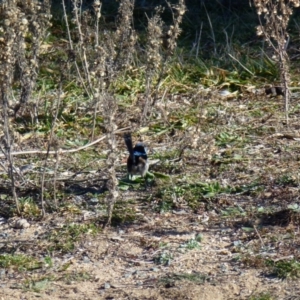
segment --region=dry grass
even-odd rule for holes
[[[299,166],[300,162],[299,133],[299,106],[297,102],[297,92],[292,95],[290,103],[289,128],[281,108],[281,96],[266,95],[264,89],[253,88],[253,82],[237,82],[233,72],[214,67],[182,65],[183,54],[172,61],[165,58],[175,49],[163,49],[163,39],[156,43],[149,35],[147,53],[158,45],[156,54],[168,64],[162,69],[149,57],[139,56],[149,65],[139,65],[132,55],[138,48],[136,37],[131,25],[129,0],[127,7],[121,7],[119,22],[122,30],[111,36],[98,35],[106,42],[104,46],[96,39],[88,21],[70,51],[65,50],[65,40],[44,43],[44,49],[52,47],[56,63],[66,56],[59,67],[46,59],[40,68],[50,70],[49,74],[41,73],[37,91],[28,103],[21,116],[13,116],[13,110],[6,106],[6,137],[13,137],[10,144],[15,151],[38,150],[33,155],[27,154],[14,155],[13,151],[4,149],[1,158],[8,153],[14,158],[1,161],[1,203],[0,214],[4,217],[3,232],[10,235],[1,237],[0,252],[0,264],[5,270],[10,263],[13,276],[5,278],[5,292],[12,296],[12,288],[25,289],[33,297],[32,291],[40,292],[44,289],[54,297],[59,297],[69,289],[61,284],[83,281],[78,288],[86,287],[86,293],[92,298],[96,298],[95,281],[102,285],[108,280],[122,282],[117,289],[101,296],[125,298],[151,297],[150,293],[139,294],[139,287],[156,287],[160,294],[151,295],[156,299],[183,299],[184,294],[194,299],[191,291],[201,290],[200,284],[212,289],[217,285],[228,299],[247,299],[254,294],[245,290],[243,297],[228,286],[228,282],[238,281],[235,287],[240,288],[248,282],[238,272],[245,272],[252,279],[249,291],[259,286],[257,293],[278,291],[282,300],[286,295],[285,284],[267,280],[266,274],[295,280],[290,291],[297,296],[299,249]],[[149,148],[150,170],[147,179],[147,189],[141,177],[129,182],[125,180],[127,154],[122,135],[126,130],[132,130],[134,140],[143,140]],[[159,269],[158,274],[144,280],[137,275],[127,280],[124,273],[129,268],[143,270],[148,265]],[[16,221],[19,217],[26,218],[32,226],[23,228],[24,239],[16,239]],[[156,14],[149,22],[148,33],[155,32],[155,26],[163,26]],[[98,229],[107,222],[107,206],[112,227],[104,233]],[[41,191],[45,202],[44,220],[39,220],[42,214]],[[85,41],[102,45],[97,48],[85,47]],[[126,42],[126,53],[119,53],[119,45]],[[12,185],[18,198],[16,203],[12,202]],[[180,281],[184,291],[173,288]],[[89,268],[89,260],[101,263]],[[52,149],[46,160],[43,151]],[[82,265],[82,260],[87,261],[87,270]],[[128,283],[135,288],[128,293]],[[40,189],[42,173],[44,190]],[[262,276],[256,281],[258,271]],[[175,10],[180,16],[181,8]]]

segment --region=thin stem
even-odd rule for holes
[[[14,174],[13,169],[14,171],[14,162],[12,152],[12,142],[10,133],[9,129],[8,112],[8,104],[7,95],[3,90],[2,94],[4,121],[4,132],[6,140],[6,157],[8,161],[9,164],[8,169],[8,174],[10,178],[11,182],[11,190],[13,198],[15,202],[18,214],[20,214],[20,211],[18,198],[16,192],[15,181]]]
[[[62,81],[61,79],[60,83],[58,99],[55,111],[55,114],[52,122],[50,134],[47,147],[47,151],[46,156],[44,162],[43,170],[41,180],[41,195],[42,213],[43,218],[45,215],[44,194],[44,185],[46,169],[47,164],[47,160],[49,156],[50,148],[53,141],[54,132],[55,126],[58,116],[61,99],[62,89]],[[55,170],[54,177],[54,195],[56,191],[56,173],[58,166],[58,152],[56,148],[55,152],[57,157]],[[55,205],[57,209],[57,205],[56,196],[55,198]]]

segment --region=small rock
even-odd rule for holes
[[[239,240],[237,240],[233,242],[233,244],[235,247],[243,245],[241,244],[243,243]]]
[[[0,238],[4,238],[5,239],[9,237],[10,236],[6,233],[0,233]]]
[[[223,273],[227,273],[229,268],[228,269],[228,265],[226,263],[222,263],[220,266],[220,270],[221,269]]]
[[[160,270],[158,268],[154,267],[150,269],[154,272],[158,272]]]
[[[144,272],[142,272],[138,275],[140,279],[141,278],[147,278],[148,276],[148,274]]]
[[[110,287],[111,287],[109,283],[105,283],[103,288],[106,289],[110,289]]]
[[[24,174],[28,172],[33,169],[34,165],[33,164],[30,164],[26,165],[20,167],[20,171],[23,175]]]
[[[83,201],[83,197],[81,196],[74,196],[74,198],[72,199],[74,199],[76,203],[81,204]]]
[[[91,261],[90,260],[87,256],[83,256],[83,263],[90,263]]]
[[[5,224],[7,221],[4,217],[0,217],[0,225]]]
[[[24,229],[30,227],[30,225],[26,219],[20,219],[16,220],[16,221],[12,223],[12,227],[16,229]]]
[[[5,269],[0,269],[0,279],[4,279],[6,275],[6,273]]]
[[[88,200],[90,201],[88,202],[92,205],[95,205],[99,203],[99,202],[98,198],[92,198]]]
[[[187,211],[185,210],[177,210],[179,211],[173,210],[172,212],[177,215],[183,215],[187,214]]]

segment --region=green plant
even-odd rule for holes
[[[165,201],[166,200],[160,200],[157,205],[156,210],[160,212],[161,213],[165,213],[171,211],[174,206],[173,201],[169,200]]]
[[[42,276],[42,277],[32,280],[34,279],[26,279],[23,285],[23,288],[26,290],[35,291],[33,292],[39,293],[42,291],[46,290],[50,286],[50,282],[55,280],[54,276]]]
[[[4,255],[0,255],[0,267],[4,268],[8,268],[10,267],[15,268],[19,271],[28,271],[41,268],[43,265],[43,263],[32,257],[24,255],[16,254],[2,254]]]
[[[225,147],[229,145],[235,145],[240,144],[245,141],[243,139],[243,138],[232,132],[220,132],[216,137],[216,144],[221,147]]]
[[[268,260],[267,259],[266,264],[272,274],[282,279],[287,279],[287,278],[291,279],[295,279],[300,277],[300,263],[296,260],[292,259],[294,260],[286,261],[278,261]]]
[[[48,267],[52,267],[53,266],[53,262],[51,257],[50,256],[46,256],[44,259],[45,265]]]
[[[24,197],[26,198],[19,198],[19,208],[23,215],[29,217],[36,217],[40,216],[41,212],[41,211],[37,204],[33,199],[29,197]]]
[[[298,182],[297,184],[295,177],[289,174],[283,174],[285,175],[281,175],[276,181],[277,184],[283,186],[294,186],[294,187],[298,186]]]
[[[206,183],[200,182],[198,183],[182,184],[174,185],[170,187],[165,187],[160,190],[157,195],[160,200],[159,200],[157,208],[162,212],[168,211],[175,207],[178,201],[187,203],[193,209],[199,206],[200,202],[207,201],[206,199],[210,200],[215,198],[219,195],[223,193],[232,193],[235,189],[228,187],[222,187],[219,182],[212,182]]]
[[[239,206],[235,207],[228,207],[223,210],[222,211],[222,215],[225,217],[234,217],[243,216],[243,217],[247,215],[247,213]]]
[[[173,255],[171,253],[167,251],[163,251],[163,252],[159,254],[159,255],[154,258],[154,262],[158,264],[165,265],[170,265],[173,258]]]
[[[181,244],[179,248],[190,250],[195,249],[200,249],[200,245],[198,241],[194,239],[190,239],[190,240],[183,244]]]
[[[292,14],[294,7],[300,7],[300,0],[282,1],[280,2],[272,0],[255,0],[254,4],[256,8],[260,24],[257,28],[257,36],[263,36],[269,45],[273,50],[278,62],[278,67],[280,71],[281,83],[283,86],[283,92],[285,108],[286,122],[288,125],[288,119],[290,96],[290,92],[289,88],[290,82],[290,76],[289,57],[287,52],[287,48],[289,41],[289,35],[287,29],[290,17]]]
[[[49,244],[48,248],[50,252],[56,251],[60,251],[64,253],[70,252],[74,250],[76,242],[78,242],[82,234],[90,234],[95,235],[100,229],[96,225],[92,224],[68,224],[70,225],[65,225],[61,228],[55,229],[53,230],[47,235]]]
[[[81,282],[86,281],[91,279],[91,275],[88,273],[83,271],[81,272],[76,272],[68,273],[64,274],[63,278],[62,278],[64,282],[68,283],[66,284],[71,284],[75,282]]]
[[[270,292],[263,292],[256,294],[255,292],[255,294],[250,296],[249,300],[273,300],[277,299],[273,297]]]

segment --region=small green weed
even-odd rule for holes
[[[288,186],[297,187],[298,185],[295,179],[292,175],[286,174],[281,176],[276,180],[276,184],[280,185],[281,186]]]
[[[63,276],[62,280],[68,284],[71,284],[75,282],[81,282],[86,281],[91,279],[91,275],[89,273],[85,272],[71,272],[73,273],[68,273]]]
[[[60,251],[66,253],[74,250],[75,244],[80,238],[82,234],[91,234],[95,235],[96,233],[100,231],[100,228],[93,224],[68,224],[70,225],[65,225],[61,228],[55,229],[50,232],[48,236],[48,239],[50,243],[49,248],[49,252],[56,251]]]
[[[19,271],[28,271],[38,269],[42,267],[43,263],[39,261],[32,257],[23,255],[9,254],[2,254],[4,255],[0,255],[0,267],[5,268],[11,267],[15,268]]]
[[[177,150],[171,150],[158,152],[153,154],[152,157],[154,159],[158,159],[162,161],[175,159],[176,158],[179,156],[180,151],[176,149]]]
[[[125,203],[121,201],[116,202],[114,208],[112,216],[111,225],[113,226],[117,226],[121,224],[127,223],[131,223],[137,219],[136,211],[132,205],[129,204],[135,204],[135,201],[131,200],[133,201],[128,201]]]
[[[37,217],[41,215],[41,212],[38,206],[34,201],[32,198],[29,197],[19,198],[19,206],[21,213],[22,211],[23,216],[30,217]]]
[[[24,284],[23,286],[25,290],[33,291],[38,293],[47,289],[48,287],[49,289],[50,282],[55,280],[55,277],[53,276],[48,276],[44,277],[44,276],[42,277],[34,280],[30,279],[26,279]]]
[[[194,121],[190,119],[192,118],[186,118],[188,117],[182,118],[174,117],[172,121],[167,125],[157,123],[152,125],[150,128],[150,132],[151,130],[155,135],[156,136],[165,135],[165,134],[174,132],[176,130],[185,130],[191,122],[192,124],[193,122]]]
[[[181,247],[178,248],[190,250],[195,249],[200,249],[200,245],[199,242],[194,239],[191,239],[185,243],[179,246]]]
[[[233,187],[231,189],[231,194],[237,194],[252,195],[256,195],[264,191],[265,187],[264,185],[259,182],[259,180],[254,180],[253,182],[249,182],[249,184],[242,185]]]
[[[168,266],[170,265],[173,258],[173,255],[167,251],[163,251],[161,254],[154,258],[154,262],[157,264],[162,264],[160,265]]]
[[[252,295],[249,299],[250,300],[272,300],[276,298],[273,298],[269,292],[262,292],[264,293],[260,293],[256,295]]]
[[[53,265],[53,264],[52,260],[50,256],[46,256],[44,259],[45,265],[48,267],[52,267]]]
[[[220,154],[216,154],[212,157],[211,161],[214,165],[229,164],[236,163],[244,161],[243,157],[241,155],[234,153],[231,151],[227,151]]]
[[[159,242],[159,246],[158,244],[159,248],[163,248],[161,249],[166,248],[168,247],[168,243],[164,242]]]
[[[156,210],[160,212],[159,213],[163,214],[164,213],[171,211],[174,207],[174,205],[173,201],[169,200],[165,201],[166,200],[160,200],[157,205]]]
[[[60,206],[60,213],[68,215],[76,215],[81,214],[81,209],[76,205],[72,203],[68,203],[66,204],[62,204],[64,205]]]
[[[208,183],[199,183],[195,185],[191,185],[192,188],[195,189],[202,194],[204,198],[212,198],[224,192],[228,191],[228,189],[221,186],[219,182],[212,182]]]
[[[287,279],[287,278],[291,279],[295,279],[300,277],[300,264],[299,262],[295,260],[285,261],[278,261],[276,262],[272,260],[267,260],[266,264],[269,268],[272,274],[282,279]]]
[[[227,217],[232,217],[245,216],[248,214],[239,206],[235,207],[228,207],[221,211],[222,212],[222,216]]]
[[[225,147],[229,145],[236,145],[234,146],[241,145],[246,142],[245,141],[243,138],[233,133],[227,132],[222,132],[216,136],[216,144],[220,147]]]
[[[144,178],[139,175],[133,175],[129,180],[128,175],[120,180],[119,181],[118,188],[121,190],[125,191],[129,189],[134,190],[138,190],[145,187],[145,185],[147,186],[151,186],[154,182],[156,176],[153,173],[147,172],[145,177]]]
[[[170,210],[175,207],[175,203],[179,200],[184,201],[193,209],[197,208],[201,202],[206,201],[205,199],[212,199],[223,193],[231,193],[232,189],[229,187],[222,187],[219,182],[215,182],[205,183],[201,182],[197,183],[177,185],[161,189],[156,196],[160,199],[157,209],[161,212],[165,212]]]

